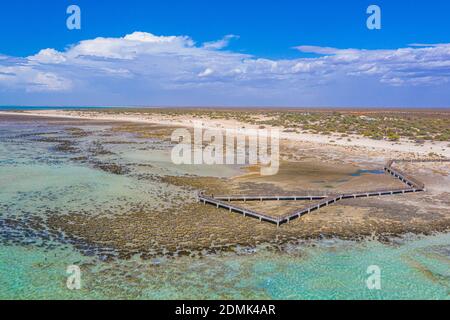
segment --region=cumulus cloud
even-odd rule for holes
[[[135,32],[120,38],[104,38],[100,37],[95,39],[82,41],[68,50],[66,54],[69,58],[90,57],[95,57],[119,59],[129,60],[136,59],[139,55],[161,54],[187,51],[193,48],[194,44],[193,40],[186,36],[156,36],[149,33],[139,32]]]
[[[197,76],[202,77],[206,77],[212,75],[214,72],[214,70],[210,68],[206,68],[205,70],[198,74],[200,75]]]
[[[105,95],[112,92],[123,97],[134,95],[143,98],[138,102],[144,104],[149,100],[159,96],[163,100],[177,92],[190,93],[199,97],[210,97],[214,93],[219,97],[235,98],[235,104],[239,104],[242,97],[254,98],[258,101],[292,98],[311,95],[312,88],[327,86],[328,92],[341,91],[341,84],[360,83],[370,84],[374,87],[395,87],[412,88],[417,86],[430,87],[447,84],[450,78],[450,44],[437,44],[431,45],[415,44],[405,48],[388,50],[340,49],[330,47],[304,46],[295,47],[299,52],[314,53],[316,57],[289,59],[267,59],[221,49],[226,48],[231,40],[239,37],[230,34],[219,40],[198,45],[189,36],[159,36],[144,32],[135,32],[124,37],[112,38],[101,37],[82,41],[69,47],[64,51],[46,48],[34,55],[22,58],[0,55],[0,89],[30,92],[64,92],[68,94],[77,95],[88,90],[100,92]],[[319,94],[324,94],[325,90],[321,92],[315,90],[316,98],[320,100]]]
[[[333,72],[342,72],[347,75],[352,76],[362,76],[366,75],[377,76],[380,82],[395,85],[434,85],[440,83],[447,83],[450,78],[450,44],[423,45],[416,44],[412,47],[393,50],[374,50],[342,49],[308,46],[302,46],[296,47],[299,51],[304,52],[320,54],[325,54],[326,56],[307,60],[321,61],[325,63],[321,67]]]
[[[36,64],[36,60],[31,59],[11,58],[7,58],[0,61],[0,88],[3,87],[12,90],[21,89],[27,92],[51,92],[66,91],[72,89],[72,81],[57,73],[47,70],[40,65]],[[57,63],[54,59],[41,59],[47,63]]]
[[[52,64],[52,63],[56,64],[64,62],[67,60],[64,54],[57,51],[53,49],[47,48],[49,49],[44,49],[39,52],[38,54],[28,57],[29,62],[33,62],[45,64]]]
[[[227,47],[232,39],[237,39],[240,37],[236,35],[226,35],[225,37],[219,40],[210,42],[206,42],[203,44],[203,48],[208,49],[216,49],[214,50],[221,49]]]
[[[23,87],[26,92],[52,92],[65,91],[70,89],[72,84],[70,80],[61,77],[56,74],[49,72],[40,72],[27,67],[12,67],[8,68],[4,68],[0,69],[0,82],[3,82],[5,87],[13,89],[17,87]]]

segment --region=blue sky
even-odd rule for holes
[[[0,13],[0,105],[196,105],[277,106],[450,107],[450,2],[442,0],[412,1],[398,0],[394,1],[366,0],[350,1],[327,0],[321,1],[185,1],[167,1],[41,0],[2,1]],[[66,27],[66,8],[71,4],[79,5],[82,13],[82,29],[69,31]],[[369,30],[366,26],[366,8],[373,3],[382,9],[382,30]]]

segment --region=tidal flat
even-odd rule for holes
[[[69,264],[81,264],[86,278],[85,297],[103,298],[315,298],[319,296],[335,298],[377,298],[361,284],[365,270],[364,264],[377,259],[387,265],[389,276],[394,282],[395,264],[404,266],[416,278],[417,292],[410,293],[423,298],[449,297],[448,234],[450,224],[450,180],[448,164],[405,164],[404,170],[411,171],[427,185],[428,193],[368,199],[346,200],[277,228],[272,225],[197,203],[196,194],[200,189],[215,194],[287,194],[311,190],[326,192],[396,186],[399,182],[377,171],[392,154],[347,147],[285,141],[281,143],[281,166],[278,175],[261,178],[251,166],[176,166],[170,159],[172,126],[129,122],[0,115],[0,251],[1,259],[0,278],[6,285],[0,290],[0,297],[11,298],[81,297],[81,293],[67,292],[65,285],[65,267]],[[256,209],[261,208],[274,214],[287,212],[305,203],[241,204]],[[409,293],[394,293],[393,286],[378,297],[406,298]],[[344,274],[345,268],[357,270],[354,279]],[[386,263],[395,252],[404,252],[396,261]],[[429,292],[419,290],[424,283],[431,283]],[[314,274],[315,264],[324,264],[322,271]],[[362,253],[365,260],[356,266],[357,255]],[[290,275],[291,264],[300,270]],[[433,253],[425,254],[427,245],[433,248]],[[44,289],[44,280],[54,281]],[[297,284],[293,287],[288,286],[289,281]]]

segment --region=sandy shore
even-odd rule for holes
[[[350,135],[344,139],[338,135],[333,134],[329,135],[283,132],[284,128],[270,126],[266,126],[267,129],[276,129],[280,130],[280,138],[293,141],[314,143],[320,145],[329,145],[365,149],[369,151],[374,151],[378,150],[388,156],[393,152],[393,157],[398,156],[398,153],[406,154],[410,157],[415,157],[425,156],[432,153],[448,158],[450,154],[449,142],[441,141],[427,141],[421,144],[403,139],[395,142],[383,140],[377,140],[355,135]],[[124,112],[116,114],[109,114],[98,111],[41,110],[37,111],[9,112],[0,112],[0,115],[5,114],[36,116],[41,117],[79,119],[107,121],[114,121],[140,123],[155,124],[173,126],[193,127],[197,121],[202,121],[205,128],[210,129],[234,129],[239,128],[258,129],[258,126],[234,120],[201,118],[197,118],[186,115],[177,116],[173,115],[169,116],[160,114],[141,114],[134,112]]]

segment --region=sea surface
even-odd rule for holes
[[[67,139],[67,125],[4,118],[0,117],[0,299],[230,299],[450,299],[450,234],[438,234],[431,236],[419,236],[407,235],[387,243],[370,240],[357,242],[332,239],[305,241],[286,246],[283,251],[272,250],[262,245],[256,248],[240,248],[235,252],[211,255],[202,258],[180,257],[170,259],[165,257],[144,260],[137,256],[127,260],[106,258],[96,248],[75,246],[65,235],[49,228],[45,219],[50,215],[81,213],[92,215],[115,214],[124,208],[136,206],[150,208],[164,205],[154,201],[161,192],[182,192],[178,190],[155,188],[138,179],[144,173],[141,165],[128,175],[117,175],[96,169],[88,163],[73,161],[73,156],[55,147],[55,141]],[[156,174],[165,173],[176,175],[180,169],[171,165],[161,145],[145,145],[130,153],[123,152],[123,144],[111,144],[114,155],[105,154],[97,155],[98,160],[110,160],[144,164],[146,173]],[[81,289],[70,290],[67,285],[68,267],[74,265],[80,268]],[[374,265],[380,272],[380,289],[369,289],[367,283]],[[106,132],[106,125],[96,124],[84,129],[96,133],[99,139],[112,139]],[[190,174],[210,175],[214,168],[207,172],[193,168]],[[92,136],[78,138],[80,144],[91,144]],[[234,167],[220,173],[225,177],[235,174]],[[124,137],[128,142],[133,137]]]
[[[0,111],[23,111],[44,110],[77,110],[90,109],[113,108],[115,107],[99,106],[98,107],[92,106],[74,107],[56,106],[48,107],[50,106],[0,106]]]

